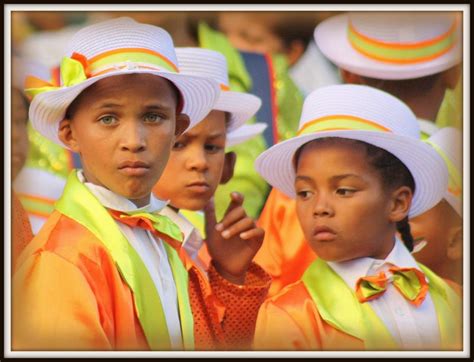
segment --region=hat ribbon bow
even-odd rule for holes
[[[361,277],[356,283],[356,295],[360,303],[363,303],[380,297],[384,294],[389,283],[392,283],[394,286],[408,302],[417,307],[423,302],[428,291],[428,285],[426,281],[424,273],[415,268],[405,268],[391,267],[389,270],[389,277],[383,271],[376,275]]]

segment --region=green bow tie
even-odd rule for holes
[[[428,291],[428,286],[424,274],[419,270],[415,268],[401,268],[393,267],[388,270],[392,274],[388,278],[385,273],[381,272],[376,275],[359,278],[356,284],[356,295],[359,301],[362,303],[381,297],[385,293],[388,283],[392,283],[395,287],[402,295],[406,299],[412,304],[418,307],[424,300]]]

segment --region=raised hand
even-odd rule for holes
[[[231,201],[221,222],[217,223],[215,213],[214,199],[211,199],[204,209],[206,223],[207,247],[215,268],[226,279],[235,284],[244,284],[245,279],[245,275],[254,257],[263,242],[264,234],[264,230],[257,227],[253,219],[247,216],[246,212],[242,206],[244,198],[244,196],[234,191],[231,195]]]

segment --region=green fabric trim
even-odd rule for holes
[[[115,221],[88,189],[77,179],[77,170],[73,170],[69,175],[63,195],[56,205],[56,209],[63,214],[75,220],[94,234],[107,248],[111,254],[122,276],[133,292],[138,316],[151,350],[169,350],[171,346],[166,322],[160,298],[152,279],[141,259],[120,230]],[[182,328],[185,333],[186,346],[191,344],[189,333],[189,315],[180,312],[181,316],[186,315],[182,321]],[[176,282],[183,283],[182,272],[175,261],[176,257],[171,254],[171,267],[174,275],[181,275]],[[182,304],[186,298],[189,305],[189,296],[183,294],[183,288],[188,288],[177,284],[178,294],[178,303]]]
[[[329,324],[338,329],[363,341],[367,350],[396,350],[398,347],[390,333],[368,303],[360,303],[355,294],[338,275],[330,267],[326,262],[319,258],[311,264],[303,275],[302,280],[310,295],[315,303],[322,318]]]

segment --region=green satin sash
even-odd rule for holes
[[[153,281],[144,263],[123,234],[112,217],[87,188],[77,179],[77,170],[73,170],[69,175],[63,195],[56,204],[56,209],[63,214],[75,220],[94,234],[107,248],[111,254],[124,280],[133,292],[138,318],[143,329],[149,345],[152,350],[171,350],[171,343],[165,317],[160,298]],[[164,242],[165,247],[177,288],[178,302],[184,348],[188,350],[194,349],[193,319],[188,292],[188,275],[176,251]]]
[[[308,268],[304,274],[302,280],[310,295],[316,304],[321,317],[329,324],[337,329],[363,341],[367,350],[396,350],[398,346],[383,323],[373,310],[368,303],[359,303],[353,290],[347,287],[346,283],[329,266],[326,262],[318,257]]]
[[[332,270],[326,262],[318,257],[308,268],[301,279],[315,303],[322,318],[332,326],[346,333],[364,341],[367,350],[395,350],[399,348],[386,327],[368,303],[359,303],[355,294],[338,274]],[[440,329],[441,349],[445,350],[460,349],[462,337],[461,318],[461,300],[445,281],[423,265],[417,264],[425,274],[429,282],[429,292],[434,304]]]

